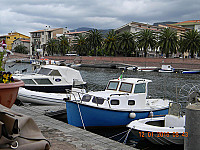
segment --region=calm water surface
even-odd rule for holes
[[[178,101],[179,100],[183,100],[183,96],[187,96],[187,92],[179,94],[180,89],[189,90],[190,86],[184,88],[182,87],[186,84],[191,84],[196,85],[200,84],[200,75],[198,74],[191,74],[169,73],[147,72],[129,71],[125,71],[123,75],[123,77],[143,78],[152,80],[152,83],[149,83],[149,95],[153,98],[163,98],[170,99],[175,101],[177,96]],[[77,68],[80,72],[82,76],[83,80],[87,82],[87,88],[90,90],[95,91],[100,90],[104,90],[106,86],[108,81],[112,79],[117,78],[121,75],[122,71],[122,70],[118,69],[90,68],[86,68],[80,67],[82,68]],[[128,144],[138,148],[147,149],[183,149],[183,146],[169,146],[171,147],[165,146],[164,147],[153,145],[147,141],[143,142],[143,141],[138,144],[134,144],[138,142],[136,138],[133,142],[133,140],[129,138],[127,142],[128,142]],[[16,64],[12,63],[10,63],[6,65],[6,70],[9,71],[13,72],[17,70],[22,70],[27,69],[28,72],[31,72],[31,68],[30,64],[20,63]],[[92,130],[92,132],[108,137],[126,130],[128,129],[123,128],[125,129],[118,129],[114,130],[108,129]]]

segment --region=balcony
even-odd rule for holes
[[[30,37],[35,38],[40,38],[42,36],[40,35],[33,35]]]

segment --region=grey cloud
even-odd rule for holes
[[[199,19],[200,13],[199,7],[200,2],[193,0],[150,0],[104,0],[106,1],[98,0],[8,0],[0,0],[1,4],[0,17],[0,34],[5,34],[9,32],[14,29],[22,33],[27,34],[31,31],[41,29],[48,25],[52,27],[64,27],[68,26],[71,30],[78,27],[83,27],[108,28],[116,28],[121,26],[129,22],[133,21],[150,23],[151,24],[155,22],[166,21],[183,21],[188,20]]]

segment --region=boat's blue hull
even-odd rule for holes
[[[130,111],[121,111],[102,109],[85,105],[81,104],[79,104],[80,112],[79,112],[78,105],[77,103],[69,101],[66,102],[67,116],[68,124],[79,127],[83,127],[83,124],[84,122],[84,126],[87,127],[100,127],[119,126],[124,126],[131,122],[132,121],[138,119],[145,118],[149,116],[149,111],[139,112],[134,112],[136,115],[137,116],[133,119],[130,118],[129,115],[132,112]],[[168,108],[163,110],[153,111],[154,116],[155,115],[164,115],[168,113]],[[83,123],[81,122],[80,111],[82,116]]]
[[[183,71],[182,74],[200,74],[200,71]]]

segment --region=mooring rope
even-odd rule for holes
[[[81,120],[84,130],[86,130],[82,116],[79,104],[76,100],[76,102],[78,106],[80,116]]]
[[[122,134],[128,132],[129,130],[125,131],[122,132],[117,134],[110,137],[107,138],[113,139],[112,138]]]
[[[127,139],[131,130],[133,129],[131,128],[130,128],[127,133],[126,136],[125,140],[124,140],[123,144],[126,144]]]

